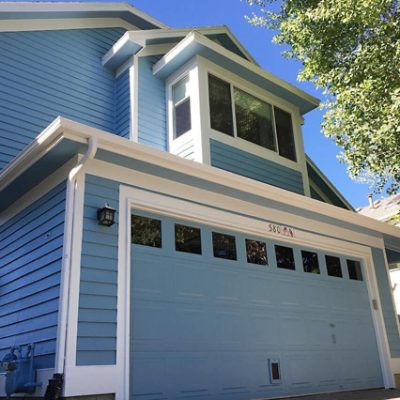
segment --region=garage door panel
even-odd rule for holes
[[[302,346],[306,345],[307,341],[306,329],[305,322],[301,317],[288,315],[286,316],[280,316],[280,340],[287,346]]]
[[[178,301],[200,302],[204,303],[208,301],[210,294],[208,289],[211,278],[211,274],[200,265],[198,261],[190,260],[186,259],[185,261],[177,260],[171,260],[173,264],[173,287],[174,299]]]
[[[278,345],[280,343],[279,338],[279,324],[278,319],[275,313],[271,312],[264,312],[258,311],[250,315],[249,316],[249,322],[246,327],[245,339],[248,344],[250,349],[270,348],[270,346]]]
[[[228,265],[215,267],[210,275],[210,281],[208,287],[210,288],[213,299],[217,305],[239,305],[243,301],[242,290],[242,286],[239,272],[234,270],[228,263]],[[208,268],[212,268],[211,264]]]
[[[139,249],[135,245],[132,252],[137,267],[132,268],[132,292],[134,297],[139,298],[147,298],[153,300],[158,299],[163,301],[171,296],[172,290],[170,277],[173,271],[170,265],[163,262],[163,258],[160,254],[142,253],[143,249]]]
[[[261,274],[249,276],[246,280],[247,284],[247,288],[251,288],[251,290],[247,290],[246,294],[247,301],[249,305],[264,306],[270,306],[275,304],[276,299],[278,296],[278,288],[273,278],[273,274],[268,274],[265,276],[260,276]]]
[[[292,246],[297,264],[295,271],[279,269],[276,265],[273,242],[266,239],[269,265],[247,263],[245,239],[249,236],[232,232],[226,234],[235,236],[237,260],[218,259],[213,256],[212,232],[226,233],[223,229],[207,227],[182,221],[177,223],[201,228],[202,255],[177,252],[173,240],[175,220],[159,216],[162,223],[162,248],[151,248],[132,244],[131,365],[131,394],[133,399],[189,399],[193,398],[239,400],[358,388],[378,387],[383,385],[367,289],[364,281],[350,282],[346,273],[343,278],[327,276],[322,254],[318,251],[321,274],[304,273],[300,247]],[[270,367],[272,361],[280,364],[280,380],[272,382]],[[172,236],[164,240],[166,234]]]

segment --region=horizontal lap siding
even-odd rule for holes
[[[250,178],[300,194],[304,194],[303,182],[301,173],[292,169],[275,163],[247,152],[214,140],[210,140],[211,164],[216,167]]]
[[[107,202],[113,208],[118,208],[118,183],[92,176],[87,176],[85,187],[85,196],[80,285],[78,323],[77,354],[77,365],[102,365],[115,364],[116,358],[117,285],[118,249],[118,224],[108,227],[100,226],[97,222],[96,211]]]
[[[116,127],[115,132],[122,137],[129,138],[130,130],[130,103],[129,70],[127,70],[116,79]]]
[[[396,322],[396,315],[392,295],[392,289],[389,280],[386,267],[383,250],[376,248],[372,248],[372,253],[377,281],[382,309],[391,355],[394,358],[400,357],[400,339],[397,320]]]
[[[158,61],[159,57],[153,56],[139,58],[138,72],[139,76],[138,91],[138,142],[163,150],[167,150],[166,117],[166,105],[165,82],[157,78],[153,75],[152,66]]]
[[[35,343],[36,365],[40,368],[49,368],[54,367],[57,327],[61,268],[65,211],[65,183],[62,183],[5,224],[0,227],[0,358],[14,345],[23,345]]]
[[[102,67],[101,58],[123,34],[124,30],[120,28],[106,28],[102,29],[88,29],[49,31],[0,33],[0,52],[2,56],[0,62],[0,169],[2,169],[52,121],[59,115],[111,132],[115,132],[116,107],[115,102],[116,84],[113,74]]]

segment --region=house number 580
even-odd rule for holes
[[[270,223],[269,225],[268,223],[269,232],[271,232],[279,235],[291,237],[294,237],[294,232],[293,228],[287,226],[283,226]]]

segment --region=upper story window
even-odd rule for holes
[[[296,152],[293,132],[291,114],[275,106],[269,104],[221,79],[209,74],[208,79],[209,92],[210,120],[211,128],[234,137],[238,137],[268,149],[275,151],[282,156],[296,162]]]
[[[189,76],[185,76],[177,82],[172,86],[173,119],[174,139],[179,137],[191,129],[191,113],[190,106],[189,83]]]

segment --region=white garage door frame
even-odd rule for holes
[[[154,193],[164,186],[166,180],[152,177],[145,182],[146,189],[137,188],[120,185],[119,212],[118,311],[117,322],[117,363],[120,373],[118,387],[121,392],[116,394],[117,399],[128,399],[130,391],[129,385],[130,367],[130,276],[131,255],[130,236],[130,217],[132,209],[158,213],[162,215],[178,218],[250,234],[261,236],[266,238],[285,240],[285,236],[269,231],[269,222],[277,223],[276,211],[200,189],[189,189],[185,185],[169,183],[169,191],[173,191],[174,197],[168,194]],[[371,251],[369,247],[315,234],[293,227],[294,237],[289,238],[291,243],[299,245],[308,246],[312,243],[314,248],[343,254],[361,259],[365,267],[366,275],[365,279],[367,287],[383,378],[385,388],[394,387],[394,379],[390,365],[390,351],[386,333]],[[296,222],[302,218],[287,213],[294,226],[299,226]],[[251,208],[253,212],[256,207],[258,219],[250,216],[244,216]],[[331,225],[329,233],[333,234],[334,229]],[[374,302],[378,307],[373,307]]]

